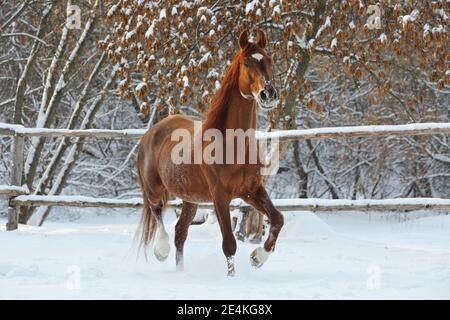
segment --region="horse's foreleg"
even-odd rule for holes
[[[224,197],[216,196],[214,202],[217,219],[219,223],[223,239],[222,244],[222,248],[227,262],[228,276],[235,276],[234,256],[236,252],[237,246],[236,241],[234,235],[232,231],[230,213],[229,205],[229,201],[224,200]]]
[[[188,232],[189,227],[194,218],[196,214],[197,208],[197,204],[195,204],[183,201],[182,211],[178,221],[175,227],[175,235],[176,257],[176,265],[177,271],[183,271],[183,254],[184,244],[187,238]]]
[[[256,192],[244,200],[247,202],[259,211],[267,215],[269,219],[270,223],[270,228],[269,235],[263,246],[256,249],[252,252],[251,257],[251,262],[253,266],[257,267],[261,267],[267,260],[270,254],[274,251],[276,242],[280,231],[284,223],[284,219],[282,215],[274,206],[264,187],[260,186]]]
[[[222,235],[222,247],[227,263],[228,276],[235,276],[234,256],[237,248],[236,240],[232,230],[230,212],[230,204],[231,198],[227,193],[219,178],[220,173],[216,171],[217,168],[213,166],[208,166],[201,166],[202,172],[207,182],[212,199],[213,200],[217,218]]]

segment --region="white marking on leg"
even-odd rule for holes
[[[183,271],[184,269],[184,262],[183,253],[178,251],[176,253],[176,270],[179,271]]]
[[[169,237],[162,223],[158,223],[156,234],[156,239],[155,243],[154,252],[158,260],[164,260],[168,257],[170,250]]]
[[[258,247],[252,252],[251,257],[251,261],[252,265],[256,267],[260,267],[267,261],[269,257],[271,252],[267,252],[263,247]]]
[[[234,258],[233,256],[230,256],[226,257],[227,262],[228,276],[234,276],[235,274]]]

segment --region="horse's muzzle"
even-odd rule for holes
[[[273,86],[269,85],[266,85],[263,90],[261,90],[257,97],[257,101],[260,107],[264,110],[271,110],[276,107],[279,101],[279,96],[276,90]]]

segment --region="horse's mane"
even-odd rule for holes
[[[210,107],[207,112],[205,120],[203,124],[203,130],[214,128],[222,131],[224,129],[224,125],[227,115],[229,102],[234,89],[238,89],[239,73],[239,67],[241,59],[248,54],[248,52],[254,49],[255,44],[249,42],[246,47],[237,54],[228,68],[222,81],[220,89],[218,90],[213,99]]]

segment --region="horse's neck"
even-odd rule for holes
[[[244,131],[248,129],[256,129],[256,105],[255,100],[250,100],[246,99],[241,95],[239,91],[235,90],[232,95],[228,109],[227,116],[224,127],[226,129],[243,129]]]

